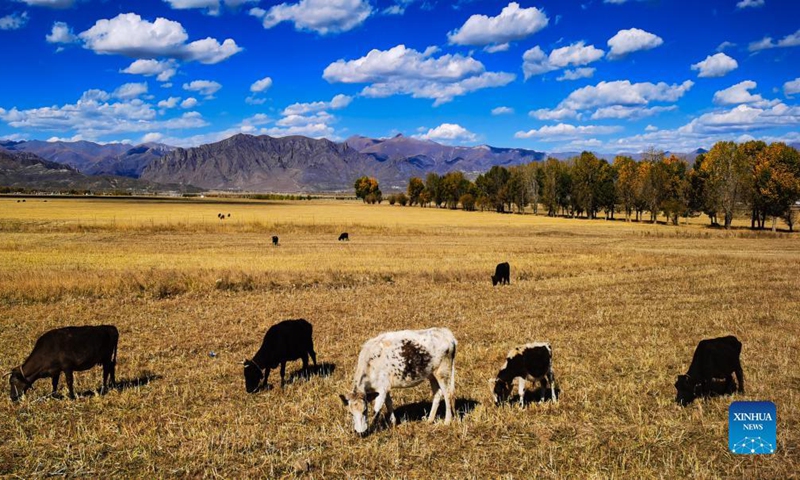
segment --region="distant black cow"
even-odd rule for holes
[[[272,242],[273,246],[278,246],[279,242],[279,237],[277,236],[272,236]]]
[[[493,286],[495,286],[499,283],[500,284],[510,284],[510,266],[508,262],[497,264],[495,274],[491,277],[492,279]]]
[[[88,370],[97,365],[103,365],[103,390],[115,384],[115,369],[119,334],[116,327],[108,325],[92,326],[67,327],[51,330],[43,334],[36,342],[32,352],[22,365],[13,369],[10,376],[10,393],[12,401],[16,401],[30,388],[37,379],[48,377],[52,378],[53,394],[56,394],[60,375],[64,371],[70,398],[75,398],[73,383],[73,372]]]
[[[349,234],[346,232],[342,232],[344,233],[341,233],[338,239],[338,241],[349,241]]]
[[[316,367],[316,355],[313,348],[312,331],[312,325],[304,319],[296,319],[283,321],[270,327],[265,335],[261,346],[251,360],[246,359],[243,363],[246,388],[247,393],[254,393],[267,383],[270,371],[280,365],[281,387],[285,384],[285,366],[287,361],[301,359],[303,363],[303,369],[307,369],[309,355]]]
[[[686,374],[678,376],[675,385],[677,391],[676,402],[684,407],[698,397],[704,397],[721,393],[734,393],[734,381],[733,376],[735,372],[739,393],[744,393],[744,381],[740,358],[742,344],[734,335],[711,339],[707,339],[700,341],[695,350],[691,364]],[[714,387],[714,379],[725,380],[725,388],[721,391]]]
[[[515,348],[508,352],[505,364],[501,368],[494,380],[493,391],[495,403],[502,403],[507,401],[511,391],[513,380],[517,378],[518,384],[519,404],[523,405],[526,380],[534,382],[539,381],[541,391],[540,400],[544,401],[546,393],[546,387],[549,386],[551,400],[556,402],[554,373],[552,367],[552,350],[549,343],[529,343]]]

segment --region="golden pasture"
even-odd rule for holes
[[[673,226],[399,207],[324,200],[289,202],[27,199],[0,198],[0,367],[6,372],[23,361],[42,332],[64,325],[115,324],[120,331],[117,377],[127,387],[102,396],[85,394],[75,401],[47,398],[51,382],[42,379],[18,405],[9,402],[6,382],[0,402],[0,476],[277,478],[281,477],[424,478],[787,478],[797,475],[800,437],[800,325],[800,237],[796,235],[710,230],[700,218],[685,226]],[[361,343],[384,330],[448,326],[458,338],[456,386],[460,419],[449,426],[420,421],[431,395],[428,386],[392,392],[401,423],[358,439],[337,396],[349,389]],[[267,328],[281,319],[302,317],[313,323],[316,353],[331,374],[297,379],[284,388],[246,395],[240,361],[256,352]],[[747,394],[696,402],[685,409],[674,404],[674,377],[686,370],[698,340],[734,333],[741,341]],[[554,368],[561,393],[558,404],[495,407],[488,386],[511,346],[531,341],[550,341],[554,351]],[[727,451],[727,407],[733,399],[772,400],[778,407],[778,452],[770,456],[737,456]],[[497,262],[511,262],[512,285],[493,288],[489,278]],[[84,393],[100,386],[101,369],[76,374],[76,389]],[[350,233],[350,243],[335,240],[342,230]],[[270,246],[270,235],[280,235],[280,247]],[[272,371],[269,383],[278,386],[278,372]],[[293,362],[286,372],[297,372],[301,362]]]

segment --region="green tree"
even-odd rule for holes
[[[409,181],[407,189],[407,193],[410,205],[420,204],[420,196],[425,189],[425,184],[420,178],[416,177],[412,177]]]
[[[617,156],[614,160],[613,167],[615,171],[616,179],[616,196],[621,205],[627,221],[630,221],[635,207],[636,199],[636,194],[638,166],[634,159],[628,156]]]
[[[444,191],[442,187],[442,177],[435,173],[432,172],[427,174],[425,184],[426,191],[429,192],[431,201],[439,208],[445,201]]]

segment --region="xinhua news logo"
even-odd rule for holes
[[[773,454],[776,450],[776,429],[777,417],[775,404],[768,401],[734,401],[729,408],[729,450],[735,454]]]

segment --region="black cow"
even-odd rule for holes
[[[509,397],[514,379],[518,380],[519,405],[523,406],[526,380],[540,381],[540,401],[544,401],[546,393],[546,387],[549,386],[551,400],[556,401],[554,373],[552,367],[552,350],[549,343],[530,343],[517,347],[508,352],[506,361],[494,380],[493,391],[494,400],[498,404],[506,402]]]
[[[278,246],[279,241],[279,237],[277,236],[272,236],[272,242],[273,246]]]
[[[338,239],[338,241],[349,241],[349,234],[346,232],[342,232],[344,233],[341,233]]]
[[[721,393],[729,394],[734,392],[734,381],[733,376],[735,372],[739,393],[744,393],[744,381],[740,358],[742,344],[734,335],[711,339],[705,339],[699,342],[695,350],[691,364],[686,374],[678,376],[675,385],[677,391],[676,402],[682,406],[689,405],[696,397],[705,397]],[[725,380],[725,388],[721,392],[714,387],[715,379]]]
[[[313,348],[312,333],[312,325],[304,319],[282,321],[269,328],[265,335],[261,346],[251,360],[246,359],[243,363],[246,388],[247,393],[254,393],[267,383],[270,371],[280,365],[281,387],[283,388],[285,381],[285,366],[287,361],[301,359],[303,363],[303,369],[307,369],[309,354],[316,367],[316,355]]]
[[[16,401],[30,388],[37,379],[48,377],[52,378],[53,395],[56,394],[60,375],[64,371],[70,398],[75,398],[73,383],[73,372],[88,370],[97,365],[103,365],[103,391],[115,384],[115,369],[119,334],[115,325],[92,326],[67,327],[51,330],[43,334],[36,342],[32,352],[21,366],[12,369],[10,376],[10,393],[12,401]]]
[[[504,262],[497,265],[495,270],[495,274],[491,277],[492,279],[493,286],[495,286],[499,283],[500,284],[510,284],[510,266],[508,262]]]

